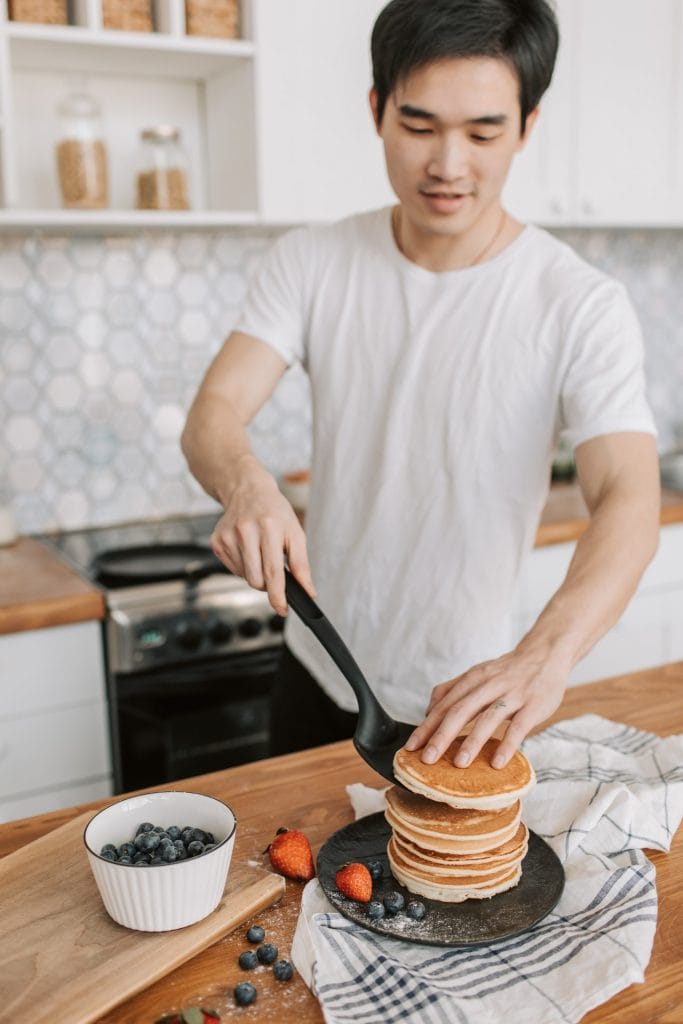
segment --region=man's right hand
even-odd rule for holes
[[[225,511],[211,535],[211,546],[215,554],[232,572],[242,577],[255,589],[267,591],[269,600],[274,610],[283,617],[288,612],[285,591],[284,562],[285,554],[292,573],[312,597],[316,596],[309,564],[304,531],[291,505],[281,493],[274,479],[253,457],[248,457],[243,464],[238,483],[231,491],[225,502]]]

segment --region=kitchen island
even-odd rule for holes
[[[384,781],[361,761],[348,741],[192,779],[185,787],[224,799],[235,810],[239,825],[235,858],[266,864],[265,849],[279,826],[305,830],[316,852],[329,835],[353,819],[344,786],[355,781],[380,787]],[[233,1007],[229,994],[236,983],[248,976],[237,965],[237,955],[247,946],[244,937],[245,925],[103,1017],[100,1024],[150,1024],[165,1013],[188,1005],[218,1006],[224,1018],[303,1024],[322,1021],[321,1010],[298,976],[286,984],[276,983],[268,971],[253,977],[260,991],[257,1003],[247,1010]],[[670,854],[650,853],[656,866],[659,901],[659,917],[653,952],[644,984],[632,986],[586,1016],[583,1024],[679,1024],[683,1018],[683,978],[679,968],[683,958],[683,893],[679,883],[683,870],[683,828],[674,840]],[[552,722],[590,712],[665,736],[683,731],[683,661],[663,667],[614,678],[570,690]],[[297,917],[301,885],[289,881],[282,902],[257,916],[283,957],[288,957]],[[6,855],[84,811],[84,805],[0,826],[0,856]],[[74,1007],[73,1024],[78,1024],[77,1011]],[[102,801],[88,806],[99,807],[108,801]]]

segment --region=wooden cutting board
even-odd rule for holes
[[[189,927],[164,933],[147,933],[129,930],[113,922],[104,909],[83,848],[82,833],[91,813],[83,815],[0,860],[0,1021],[30,1020],[34,1024],[72,1021],[89,1024],[220,938],[256,912],[277,901],[285,891],[284,878],[239,860],[239,834],[222,902],[209,917]]]

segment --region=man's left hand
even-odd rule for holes
[[[413,732],[405,745],[410,751],[423,748],[422,759],[424,763],[435,763],[469,723],[477,718],[471,730],[459,747],[454,762],[459,767],[466,767],[479,752],[484,744],[507,721],[507,729],[491,763],[496,768],[504,767],[532,728],[550,716],[561,703],[571,666],[519,648],[496,659],[478,664],[464,674],[434,687],[424,722]]]

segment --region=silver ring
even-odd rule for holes
[[[500,700],[499,700],[494,703],[493,707],[496,709],[505,708],[508,706],[504,701]]]

